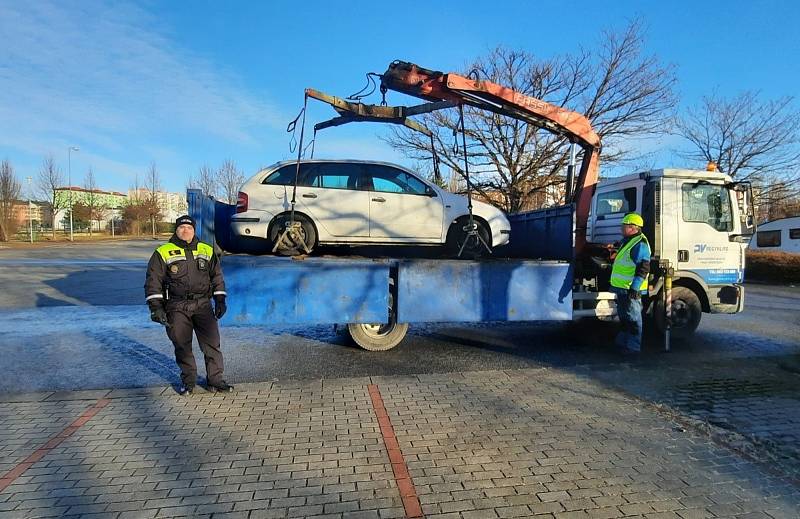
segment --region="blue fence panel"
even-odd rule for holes
[[[353,323],[373,323],[388,322],[389,263],[365,260],[306,259],[300,262],[289,258],[267,257],[225,256],[222,262],[227,291],[232,295],[228,299],[228,312],[222,320],[228,323],[266,325]]]
[[[235,239],[231,232],[231,216],[234,214],[237,206],[218,201],[214,201],[214,219],[215,239],[218,245],[224,250],[234,252],[238,252],[237,247],[234,245]]]
[[[476,262],[468,261],[400,261],[398,276],[398,322],[457,322],[567,320],[572,320],[572,265],[565,263],[517,260]]]
[[[196,224],[195,229],[195,233],[199,240],[213,246],[216,242],[215,237],[215,217],[214,198],[204,195],[200,189],[187,189],[187,202],[189,215],[195,219]]]

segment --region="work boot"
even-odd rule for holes
[[[177,389],[177,393],[181,396],[190,396],[193,394],[194,390],[194,386],[190,385],[180,384]]]
[[[225,393],[228,392],[233,392],[234,386],[227,384],[224,380],[214,384],[210,383],[208,385],[208,390],[214,393],[221,392]]]

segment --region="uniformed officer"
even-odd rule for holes
[[[148,264],[145,285],[145,293],[152,320],[167,326],[167,334],[174,346],[176,361],[181,371],[181,384],[177,392],[182,395],[192,394],[196,384],[197,369],[192,349],[192,333],[195,333],[204,356],[209,390],[213,392],[229,392],[234,388],[223,380],[223,359],[220,347],[220,338],[217,320],[223,316],[226,310],[226,293],[221,266],[210,245],[200,242],[195,235],[195,220],[187,215],[177,218],[175,232],[169,241],[156,249]],[[212,310],[211,302],[212,297],[215,302]]]
[[[649,242],[642,232],[643,219],[638,213],[628,213],[623,217],[622,224],[623,240],[614,260],[611,275],[611,291],[616,294],[617,313],[621,324],[621,329],[614,342],[626,351],[641,352],[642,328],[642,305],[641,296],[647,294],[651,252]]]

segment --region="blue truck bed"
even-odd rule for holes
[[[570,206],[512,216],[511,245],[507,247],[504,256],[478,261],[434,259],[380,259],[325,257],[292,258],[235,254],[247,248],[230,233],[230,218],[236,208],[204,196],[199,190],[188,190],[189,212],[197,221],[198,239],[234,254],[224,255],[222,261],[228,292],[228,313],[223,320],[232,323],[267,325],[387,322],[392,301],[397,322],[452,322],[572,320],[572,211]]]

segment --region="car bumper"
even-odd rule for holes
[[[261,211],[248,211],[243,213],[238,213],[232,216],[230,225],[232,234],[244,237],[248,237],[267,238],[268,226],[274,215]]]
[[[492,238],[493,246],[494,247],[502,246],[508,244],[510,240],[510,228],[501,229],[496,230],[496,233],[493,228],[493,234]]]
[[[492,236],[492,246],[497,247],[505,245],[509,243],[511,230],[510,222],[503,217],[495,217],[488,221]]]

